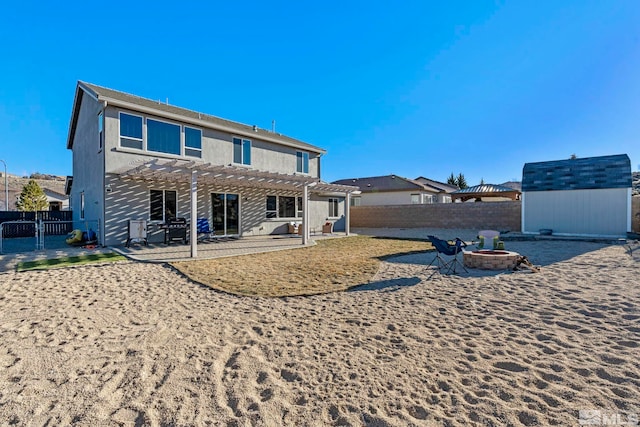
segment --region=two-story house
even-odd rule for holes
[[[321,158],[326,150],[277,133],[83,82],[77,83],[66,148],[73,151],[73,179],[69,189],[74,221],[91,220],[99,223],[98,238],[103,245],[120,245],[128,239],[128,220],[139,219],[148,221],[149,241],[162,241],[163,233],[159,226],[174,217],[185,217],[190,223],[191,236],[196,235],[196,218],[207,218],[219,236],[242,236],[287,233],[290,221],[303,223],[303,244],[307,243],[311,230],[320,227],[328,221],[334,223],[334,229],[349,232],[348,208],[350,195],[357,191],[356,187],[324,183],[320,180]],[[197,256],[196,239],[191,239],[192,256]]]

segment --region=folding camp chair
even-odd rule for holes
[[[210,228],[208,218],[197,218],[197,237],[198,241],[211,240],[214,238],[214,229]]]
[[[433,272],[437,271],[442,273],[443,270],[446,270],[445,274],[457,273],[456,269],[458,265],[466,272],[468,272],[462,263],[457,258],[459,253],[462,253],[463,248],[467,246],[465,242],[458,238],[455,239],[455,243],[453,245],[446,241],[430,235],[428,238],[436,250],[436,256],[427,267],[431,267],[435,262],[436,270]],[[447,261],[442,255],[454,257]]]

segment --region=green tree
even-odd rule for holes
[[[35,180],[31,179],[23,188],[15,207],[20,211],[33,211],[46,210],[48,207],[48,202],[45,193]]]
[[[468,187],[468,185],[464,176],[461,172],[456,179],[458,188],[461,189],[469,188]]]
[[[577,155],[574,153],[575,154],[571,154],[570,159],[573,160],[577,159]]]
[[[483,178],[482,177],[479,185],[484,185],[485,183]]]
[[[447,180],[447,184],[455,186],[457,186],[457,182],[456,178],[452,172],[450,176],[449,176]]]

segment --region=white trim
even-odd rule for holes
[[[202,159],[203,145],[203,132],[201,128],[192,127],[192,126],[183,125],[181,134],[182,136],[181,147],[182,145],[183,153],[184,157],[194,158],[198,158]],[[199,149],[191,147],[186,146],[186,129],[188,128],[194,130],[200,131],[200,147]],[[199,157],[187,155],[186,153],[187,149],[201,152]]]
[[[232,135],[231,145],[232,151],[232,165],[238,165],[247,167],[251,167],[253,162],[253,152],[252,148],[253,148],[252,140],[247,138],[234,136]],[[235,162],[235,139],[239,139],[241,142],[240,146],[242,147],[240,152],[241,156],[240,162]],[[244,163],[244,143],[247,142],[250,144],[250,155],[251,159],[250,163]]]
[[[332,212],[328,212],[327,218],[332,219],[336,219],[340,218],[339,209],[340,202],[340,198],[336,197],[330,197],[329,199],[328,197],[328,202],[330,209],[332,206],[332,201],[335,200],[336,202],[336,215],[334,216],[331,215]]]
[[[144,116],[121,111],[118,111],[118,142],[117,147],[129,149],[134,150],[145,151],[145,118]],[[125,140],[126,139],[134,141],[140,141],[142,146],[141,150],[129,147],[123,147],[121,144],[123,137],[121,131],[121,115],[124,114],[134,117],[138,117],[141,118],[141,128],[142,138],[139,139],[134,137],[124,136]]]
[[[187,161],[191,161],[203,164],[207,163],[200,158],[187,156],[188,160],[182,156],[165,153],[160,153],[152,152],[125,147],[116,147],[113,151],[142,156],[150,157],[151,159],[160,158],[172,159],[176,160]]]
[[[182,124],[158,119],[151,117],[146,116],[145,119],[145,133],[143,136],[146,141],[145,148],[146,152],[155,154],[156,153],[184,157],[182,153],[183,153],[182,132]],[[148,122],[149,120],[160,123],[163,123],[178,127],[179,133],[179,154],[168,153],[160,151],[150,150],[148,148],[149,143],[148,132]]]
[[[296,150],[296,165],[295,170],[296,168],[296,173],[298,173],[302,175],[310,175],[310,161],[311,157],[309,152],[308,151]],[[302,154],[302,170],[299,171],[297,167],[297,163],[298,153]],[[307,172],[304,172],[304,157],[305,153],[307,157]]]
[[[149,223],[162,223],[167,221],[165,205],[166,194],[164,194],[168,191],[172,191],[176,193],[176,207],[175,218],[179,217],[178,213],[179,203],[179,193],[177,189],[173,190],[172,189],[160,188],[149,187],[148,198],[148,206],[147,210],[148,218]],[[151,191],[162,191],[162,214],[163,218],[160,220],[155,219],[151,219]]]

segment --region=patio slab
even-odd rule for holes
[[[161,243],[151,243],[147,246],[140,244],[133,244],[128,248],[124,246],[98,247],[91,249],[67,246],[59,248],[42,250],[33,250],[29,249],[18,253],[0,254],[0,272],[13,271],[19,262],[32,261],[98,253],[116,252],[128,258],[136,261],[160,263],[193,260],[190,255],[190,245],[178,243],[165,244]],[[271,235],[267,236],[255,236],[232,239],[221,238],[210,242],[198,242],[198,255],[197,259],[209,259],[299,248],[303,247],[301,237],[296,235]],[[314,245],[314,241],[325,239],[345,237],[346,233],[336,233],[311,236],[310,245]]]

